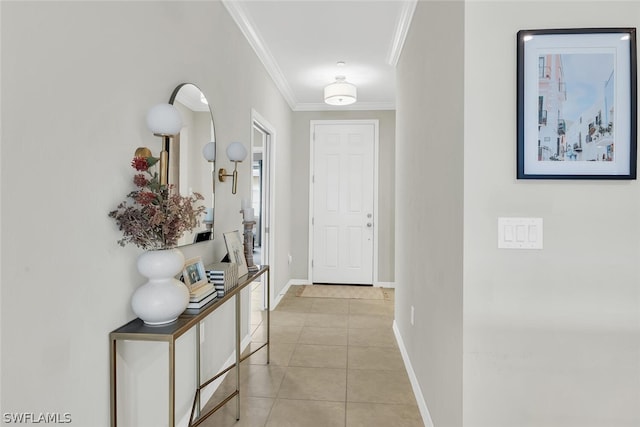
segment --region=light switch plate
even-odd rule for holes
[[[543,249],[543,218],[518,218],[498,217],[498,248],[513,249]]]

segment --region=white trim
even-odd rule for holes
[[[296,285],[308,285],[310,284],[308,280],[298,279],[290,279],[284,287],[283,289],[276,297],[273,304],[271,306],[271,310],[273,311],[281,301],[286,293],[288,292],[291,286]]]
[[[373,286],[376,287],[391,288],[395,288],[396,285],[395,282],[374,282]]]
[[[413,368],[405,346],[395,320],[393,321],[393,331],[407,371],[412,387],[425,427],[434,427],[428,408]]]
[[[387,63],[392,66],[396,67],[400,57],[408,33],[418,0],[409,0],[404,2],[396,27],[394,38],[387,58]]]
[[[267,140],[268,148],[267,157],[269,163],[267,167],[269,175],[269,204],[268,211],[269,215],[268,222],[269,233],[267,250],[270,264],[275,256],[275,244],[274,239],[276,228],[275,223],[276,211],[277,207],[275,203],[276,185],[275,179],[276,163],[276,145],[277,136],[276,129],[256,110],[252,107],[251,112],[251,149],[253,149],[253,130],[254,124],[257,124],[263,131],[267,133]],[[273,306],[274,298],[274,288],[272,283],[270,290],[270,295],[268,296]],[[265,146],[262,151],[266,152],[267,147]]]
[[[221,0],[223,4],[253,49],[284,98],[292,110],[298,104],[295,96],[284,75],[270,51],[266,43],[262,37],[242,4],[242,1],[232,0]]]
[[[313,284],[308,281],[309,280],[301,279],[290,279],[286,285],[287,289],[291,286],[296,285],[310,285]],[[285,291],[281,292],[283,293],[283,294],[287,292]]]
[[[395,110],[396,108],[395,102],[357,102],[347,106],[333,106],[323,103],[297,103],[293,109],[295,111],[362,111],[385,110]]]
[[[335,107],[322,103],[299,103],[292,89],[265,41],[248,13],[241,0],[220,0],[262,63],[286,102],[293,111],[301,111],[366,110],[395,110],[395,102],[373,102],[369,103],[357,102],[349,106],[341,107]],[[401,11],[393,44],[392,52],[396,49],[402,49],[406,35],[417,0],[408,0],[409,5],[405,5]],[[398,52],[396,62],[399,57],[400,52]],[[401,45],[396,46],[397,42]]]
[[[373,167],[374,179],[373,198],[374,210],[373,214],[374,224],[373,265],[372,284],[378,283],[378,268],[379,240],[377,223],[379,211],[378,212],[379,190],[378,184],[379,178],[379,119],[365,119],[363,120],[310,120],[310,132],[309,175],[309,206],[308,239],[309,243],[308,250],[308,282],[313,284],[312,277],[313,237],[313,227],[312,220],[313,214],[314,190],[313,181],[314,171],[313,167],[314,163],[314,131],[316,125],[370,124],[374,126],[374,163]]]
[[[314,148],[315,144],[314,139],[314,129],[316,121],[312,120],[310,122],[310,132],[309,136],[310,140],[309,151],[309,174],[308,181],[309,188],[308,195],[309,193],[308,220],[308,258],[307,279],[309,283],[313,283],[312,275],[313,239],[313,226],[314,200],[313,185],[314,171],[313,167],[314,163]]]

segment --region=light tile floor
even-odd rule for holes
[[[236,403],[234,399],[200,425],[206,427],[418,427],[423,425],[405,368],[392,330],[393,312],[393,291],[389,292],[392,298],[383,300],[317,298],[299,297],[299,288],[293,285],[271,315],[271,337],[270,364],[266,364],[266,349],[261,350],[242,363],[241,371],[240,421],[235,420]],[[253,343],[265,342],[264,312],[256,312],[252,318]],[[217,396],[235,389],[235,371],[231,371],[209,403],[214,405],[221,399]],[[262,291],[256,285],[254,294],[258,294]]]

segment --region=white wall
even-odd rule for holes
[[[460,2],[425,2],[418,3],[397,69],[396,152],[396,324],[435,426],[450,427],[462,425],[462,347],[463,191],[463,137],[464,5]],[[415,325],[409,324],[412,305],[415,309]]]
[[[378,260],[378,281],[384,284],[394,281],[394,235],[395,143],[395,111],[326,111],[322,112],[293,112],[292,148],[292,200],[297,201],[292,217],[292,226],[295,231],[292,240],[293,261],[290,267],[292,279],[308,279],[309,209],[310,151],[310,120],[355,120],[374,119],[379,121],[379,168],[378,197],[379,211],[376,223],[378,230],[379,249]]]
[[[519,181],[515,179],[516,114],[516,32],[521,29],[535,28],[639,26],[640,6],[637,2],[468,2],[419,2],[398,69],[397,149],[396,318],[397,326],[435,426],[508,427],[637,426],[640,422],[640,371],[639,230],[637,218],[640,211],[637,181]],[[544,250],[497,250],[497,218],[501,216],[528,216],[544,218]],[[402,195],[401,190],[421,178],[422,196]],[[411,305],[416,306],[415,327],[408,320]],[[423,248],[414,238],[426,235]],[[430,159],[438,152],[440,164]]]
[[[464,426],[510,427],[633,426],[640,425],[640,381],[639,226],[640,202],[638,181],[519,181],[515,179],[516,138],[516,32],[522,29],[640,26],[640,2],[517,2],[467,2],[465,32],[465,163],[464,347]],[[541,217],[544,221],[544,250],[497,250],[497,220],[499,216]]]
[[[129,305],[131,294],[144,279],[134,270],[138,248],[117,246],[119,232],[107,214],[131,189],[132,170],[129,164],[136,146],[146,145],[157,151],[160,141],[146,129],[144,117],[149,106],[167,101],[174,87],[183,82],[196,83],[206,95],[213,110],[219,147],[217,167],[233,166],[221,154],[234,139],[249,145],[253,107],[277,129],[276,170],[276,252],[272,263],[274,288],[281,289],[289,280],[286,257],[289,252],[290,156],[291,111],[220,2],[1,2],[2,67],[2,165],[1,188],[2,217],[1,327],[2,341],[2,412],[70,412],[75,426],[105,426],[109,424],[108,333],[134,317]],[[122,408],[122,425],[159,426],[166,424],[166,363],[164,347],[159,344],[122,347],[123,396],[129,398]],[[184,249],[186,257],[202,255],[206,262],[221,259],[225,251],[221,232],[240,228],[240,200],[250,194],[250,161],[239,164],[240,180],[238,194],[232,197],[230,183],[217,183],[216,240]],[[209,371],[228,356],[232,346],[232,315],[227,309],[210,321],[206,346],[216,349]],[[179,384],[179,410],[185,409],[191,397],[188,378]],[[189,350],[193,337],[186,336],[181,341],[183,368],[194,362]],[[221,337],[228,345],[217,345]],[[140,405],[131,409],[132,400]]]

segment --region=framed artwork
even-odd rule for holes
[[[244,247],[240,232],[236,229],[235,231],[223,233],[224,238],[230,262],[237,264],[238,268],[238,277],[248,274],[248,269],[244,253]]]
[[[192,292],[202,286],[208,284],[208,281],[204,266],[201,257],[196,257],[186,261],[183,271],[183,279],[190,292]]]
[[[517,33],[517,179],[636,179],[637,143],[636,28],[592,28],[579,29],[522,30]]]

